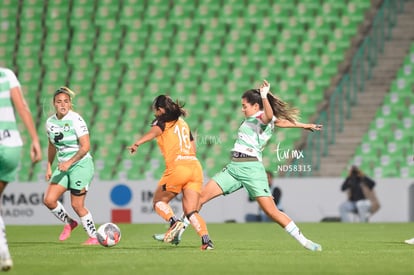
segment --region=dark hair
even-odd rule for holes
[[[186,116],[187,112],[183,109],[184,105],[184,104],[179,103],[178,101],[174,102],[169,96],[165,95],[158,95],[154,100],[152,104],[152,108],[157,111],[160,107],[161,108],[165,109],[165,113],[157,117],[158,120],[164,122],[168,122],[177,120],[181,116]]]
[[[351,168],[349,172],[349,176],[352,177],[361,177],[363,176],[363,172],[356,166],[355,165],[351,166]]]
[[[269,92],[267,98],[271,106],[273,111],[273,115],[278,118],[282,118],[294,123],[298,120],[299,112],[298,108],[291,107],[285,102],[276,96],[275,96]],[[243,93],[242,98],[246,99],[248,103],[252,104],[252,105],[256,103],[259,104],[260,109],[263,110],[263,104],[259,89],[250,89]]]

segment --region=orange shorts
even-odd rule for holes
[[[201,165],[198,161],[180,161],[175,163],[175,165],[166,169],[163,175],[158,184],[159,185],[164,186],[164,190],[176,193],[180,193],[184,189],[190,189],[195,191],[200,194],[203,183],[203,173]]]

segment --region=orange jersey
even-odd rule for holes
[[[195,149],[192,145],[192,136],[188,125],[181,117],[176,121],[167,122],[163,123],[156,120],[153,124],[159,126],[163,132],[160,136],[157,137],[157,142],[160,149],[163,155],[165,160],[166,168],[176,165],[177,161],[184,160],[197,160],[196,156]]]

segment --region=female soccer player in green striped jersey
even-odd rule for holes
[[[96,236],[96,228],[91,213],[85,206],[85,198],[94,174],[94,166],[92,158],[89,153],[90,145],[89,133],[87,125],[81,116],[72,110],[72,98],[75,93],[66,87],[62,87],[55,91],[53,98],[53,102],[56,113],[48,118],[46,122],[46,129],[49,140],[48,151],[48,161],[46,175],[46,180],[50,181],[44,197],[44,204],[58,219],[65,223],[64,228],[59,238],[60,242],[66,240],[70,235],[72,230],[76,228],[78,224],[76,220],[71,218],[63,206],[58,199],[69,189],[72,208],[80,218],[82,225],[89,237],[83,244],[88,245],[95,245],[99,244]],[[56,156],[58,163],[56,169],[52,172],[52,165]]]

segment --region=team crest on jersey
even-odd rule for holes
[[[63,128],[64,131],[67,132],[71,129],[70,128],[69,124],[65,124]]]

